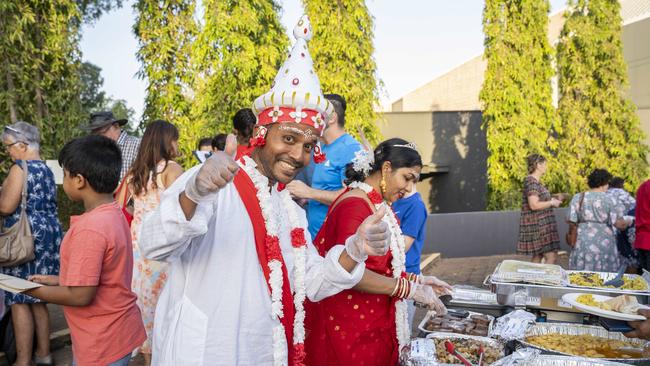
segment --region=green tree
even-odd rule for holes
[[[123,0],[76,0],[77,5],[83,21],[86,23],[91,23],[99,19],[101,15],[108,12],[113,9],[122,7]]]
[[[192,161],[192,151],[203,129],[190,118],[192,99],[192,88],[194,75],[191,63],[191,49],[197,33],[197,25],[194,19],[195,2],[191,0],[139,0],[134,6],[137,12],[137,18],[134,27],[134,32],[140,42],[137,56],[142,66],[138,75],[147,81],[143,126],[152,120],[164,119],[175,124],[180,129],[180,139],[179,143],[182,156],[181,162],[188,166]]]
[[[77,133],[76,127],[82,119],[82,112],[80,98],[81,83],[79,77],[80,64],[79,39],[80,16],[78,12],[76,3],[72,0],[39,1],[35,0],[19,1],[0,1],[0,51],[3,56],[0,66],[0,118],[4,124],[24,120],[32,123],[39,127],[42,137],[41,151],[44,158],[49,159],[54,158],[62,145]]]
[[[280,8],[275,0],[246,0],[240,1],[204,0],[204,24],[194,49],[194,60],[199,71],[196,82],[197,98],[194,112],[195,120],[213,132],[229,132],[232,128],[232,118],[237,110],[251,106],[256,98],[269,90],[280,66],[286,57],[289,43],[278,15]]]
[[[564,169],[564,184],[572,193],[586,188],[586,177],[594,168],[606,168],[613,174],[625,178],[628,189],[634,190],[646,178],[647,170],[646,158],[647,148],[643,142],[644,138],[634,104],[626,98],[625,89],[628,84],[626,64],[622,53],[620,3],[615,0],[570,0],[565,15],[566,20],[557,49],[560,97],[559,112],[562,122],[559,138],[560,147],[558,157]]]
[[[309,45],[315,69],[320,79],[322,89],[326,93],[337,93],[345,97],[348,107],[346,114],[346,129],[356,136],[359,128],[363,129],[370,143],[377,143],[381,138],[376,122],[378,117],[374,107],[378,105],[380,84],[376,75],[376,63],[372,56],[374,49],[373,43],[374,21],[363,1],[343,0],[334,1],[326,0],[303,0],[306,10],[311,22],[314,35]]]
[[[101,75],[101,68],[89,62],[82,62],[80,69],[81,88],[80,95],[82,108],[85,114],[90,114],[90,113],[104,108],[107,102],[106,94],[102,89],[104,81],[103,77]]]
[[[553,51],[547,39],[547,29],[549,6],[548,0],[486,0],[483,15],[484,45],[487,68],[480,96],[483,106],[483,120],[487,136],[488,156],[488,209],[520,208],[521,183],[526,173],[525,157],[531,153],[544,153],[554,168],[552,154],[558,146],[553,136],[558,122],[556,111],[552,104],[551,78],[554,74],[552,67]],[[551,174],[550,188],[556,188],[555,174]]]

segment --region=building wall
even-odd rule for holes
[[[433,111],[480,110],[481,106],[478,98],[482,85],[487,65],[482,55],[470,60],[407,94],[392,104],[392,112]],[[631,99],[637,107],[637,114],[640,118],[642,128],[646,135],[646,144],[650,145],[650,42],[647,37],[650,33],[650,17],[647,11],[649,4],[648,0],[622,0],[622,12],[623,19],[622,38],[624,57],[628,67],[629,85],[627,92]],[[549,41],[555,46],[564,23],[563,10],[549,17],[548,32]],[[557,84],[553,87],[557,94]]]
[[[646,144],[650,146],[650,41],[647,36],[650,35],[650,17],[624,26],[622,36],[624,57],[628,66],[628,72],[630,83],[628,94],[637,107],[637,113],[640,118],[642,128],[646,135]]]
[[[478,56],[406,95],[392,105],[392,112],[409,111],[427,111],[450,110],[480,110],[479,94],[487,64],[482,58],[482,56]]]
[[[481,127],[481,113],[477,111],[459,111],[455,112],[392,112],[384,114],[384,121],[379,123],[384,138],[400,137],[417,144],[425,166],[423,179],[418,185],[418,189],[430,212],[456,212],[485,210],[487,183],[486,175],[487,165],[487,150],[485,134]]]

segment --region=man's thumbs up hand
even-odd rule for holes
[[[214,153],[209,157],[198,171],[188,180],[185,190],[185,194],[189,199],[197,204],[202,201],[207,201],[211,200],[211,194],[215,193],[233,180],[235,175],[239,169],[239,167],[234,159],[236,154],[237,144],[235,136],[231,134],[227,137],[225,151],[219,151]]]
[[[358,228],[356,234],[346,240],[346,250],[352,259],[359,263],[365,262],[368,255],[377,256],[385,255],[388,249],[389,239],[390,235],[388,225],[382,220],[386,212],[385,204],[373,214],[366,218]]]

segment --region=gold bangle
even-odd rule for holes
[[[401,278],[402,282],[402,293],[400,297],[402,299],[406,298],[408,291],[409,285],[409,281],[404,278]]]
[[[399,297],[399,296],[401,289],[401,281],[398,277],[397,280],[397,284],[396,288],[395,297]]]
[[[390,293],[390,297],[394,297],[395,295],[398,291],[399,286],[400,282],[398,278],[395,285],[395,286],[391,294]]]

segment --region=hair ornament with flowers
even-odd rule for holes
[[[362,149],[356,152],[355,151],[355,156],[352,161],[353,165],[353,169],[358,172],[363,173],[363,175],[367,177],[372,169],[372,165],[374,162],[374,154],[365,149]]]

